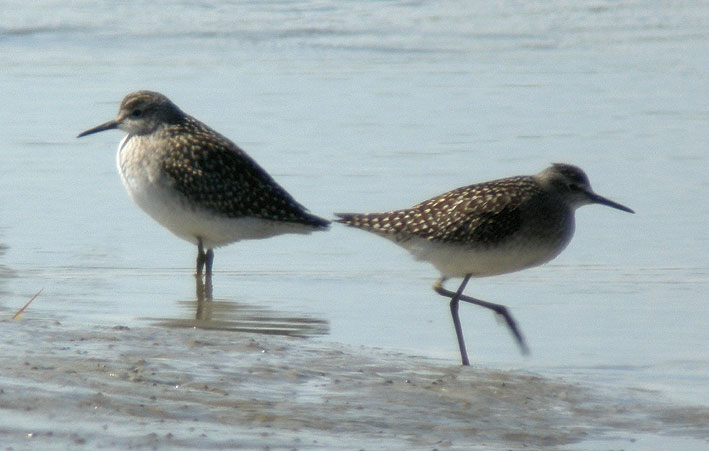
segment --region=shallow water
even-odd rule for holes
[[[420,366],[434,372],[459,372],[457,349],[446,302],[430,289],[437,273],[383,239],[335,225],[330,232],[241,243],[216,250],[213,302],[200,305],[192,274],[195,250],[157,226],[128,200],[115,169],[115,149],[122,134],[110,131],[76,141],[76,133],[112,118],[123,95],[135,89],[159,89],[185,110],[237,142],[302,203],[326,218],[338,211],[373,211],[404,207],[454,187],[499,177],[536,172],[558,160],[584,167],[598,193],[636,209],[635,216],[594,205],[578,210],[576,235],[569,248],[550,264],[524,272],[470,282],[468,294],[509,306],[533,351],[527,359],[519,354],[507,331],[488,313],[465,305],[460,312],[471,358],[483,379],[502,372],[521,382],[532,373],[543,384],[570,384],[597,401],[650,392],[636,403],[647,414],[659,403],[704,418],[709,402],[709,362],[706,294],[709,283],[707,140],[708,7],[704,3],[568,2],[497,2],[494,6],[415,2],[175,2],[166,7],[134,3],[50,2],[43,8],[12,1],[3,3],[0,19],[0,174],[0,310],[5,357],[21,366],[31,350],[49,358],[53,336],[72,341],[86,329],[101,361],[121,364],[124,353],[138,357],[144,337],[159,334],[154,357],[168,366],[193,359],[193,366],[169,368],[196,380],[210,380],[214,356],[167,349],[199,332],[217,347],[254,340],[287,347],[292,368],[317,367],[330,378],[349,381],[359,352],[400,377]],[[533,447],[578,445],[592,449],[640,446],[681,449],[707,443],[708,429],[645,427],[638,421],[618,434],[600,425],[584,436],[571,434],[554,443],[533,442]],[[33,406],[25,391],[53,393],[68,382],[40,371],[30,384],[14,369],[3,376],[4,391]],[[393,446],[446,447],[447,443],[421,440],[419,424],[387,425]],[[110,414],[138,435],[158,434],[155,446],[168,445],[156,419],[142,424],[122,406]],[[316,434],[322,445],[377,447],[381,438],[353,432],[340,442],[335,430]],[[243,400],[282,395],[293,385],[280,376],[263,388],[253,378]],[[298,433],[277,421],[262,420],[284,446],[294,446]],[[184,446],[220,446],[231,442],[227,428],[214,419],[218,442],[202,442],[194,435]],[[129,326],[131,336],[118,351],[102,344],[117,326]],[[3,418],[1,426],[21,445],[28,427]],[[18,321],[8,320],[40,287],[44,290]],[[455,433],[453,443],[471,445],[480,430]],[[339,373],[329,364],[335,349],[347,356]],[[496,438],[499,446],[522,447],[526,438]],[[125,430],[101,445],[125,448]],[[72,366],[72,351],[57,356],[57,369]],[[243,448],[274,443],[255,435]],[[341,421],[357,423],[358,414],[344,412]],[[386,406],[368,404],[363,410],[378,409],[387,418]],[[227,360],[239,360],[242,349],[237,345]],[[375,428],[377,415],[362,422]],[[200,407],[202,414],[215,407],[208,402]],[[500,418],[520,412],[501,409]],[[279,418],[295,412],[275,409]],[[224,380],[244,370],[236,366]],[[77,406],[74,419],[86,418]],[[180,407],[165,402],[165,412]]]

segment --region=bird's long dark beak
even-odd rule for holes
[[[92,128],[85,131],[77,135],[77,138],[96,133],[108,130],[115,129],[118,127],[118,123],[115,119],[105,123]]]
[[[592,192],[588,192],[589,197],[593,203],[601,204],[630,213],[636,213],[631,209],[618,203],[612,201],[604,197],[599,195]]]

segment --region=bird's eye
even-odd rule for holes
[[[138,118],[142,116],[143,112],[141,109],[135,109],[131,112],[131,116],[134,118]]]

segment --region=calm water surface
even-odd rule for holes
[[[706,146],[709,136],[709,6],[704,2],[479,2],[176,2],[172,4],[51,2],[41,9],[13,0],[0,5],[0,173],[0,307],[8,317],[38,290],[45,289],[24,316],[75,324],[192,326],[197,311],[193,265],[196,250],[161,228],[129,201],[115,170],[115,149],[123,134],[111,131],[77,141],[75,134],[114,117],[122,96],[138,88],[162,91],[183,109],[237,142],[301,202],[322,217],[341,211],[375,211],[408,206],[454,187],[500,177],[537,172],[553,162],[575,163],[587,171],[596,192],[636,209],[635,216],[595,205],[577,211],[577,234],[568,249],[549,265],[520,273],[472,281],[467,293],[511,307],[533,351],[526,359],[489,312],[465,306],[461,315],[472,361],[484,367],[519,369],[606,387],[635,387],[655,390],[672,402],[709,405],[709,303],[709,176]],[[429,288],[438,276],[432,267],[412,260],[403,250],[375,236],[335,225],[330,232],[241,243],[216,250],[213,305],[203,325],[229,330],[259,329],[314,336],[314,340],[395,350],[458,364],[458,353],[446,303]]]

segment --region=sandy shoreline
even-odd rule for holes
[[[562,447],[590,440],[622,440],[631,445],[649,434],[708,442],[709,408],[671,405],[655,399],[652,392],[625,389],[611,394],[531,374],[442,365],[437,361],[364,348],[355,349],[291,337],[198,330],[179,330],[154,327],[73,329],[54,321],[2,321],[2,376],[0,380],[0,431],[6,449],[51,447],[158,448],[386,449],[530,449]]]

